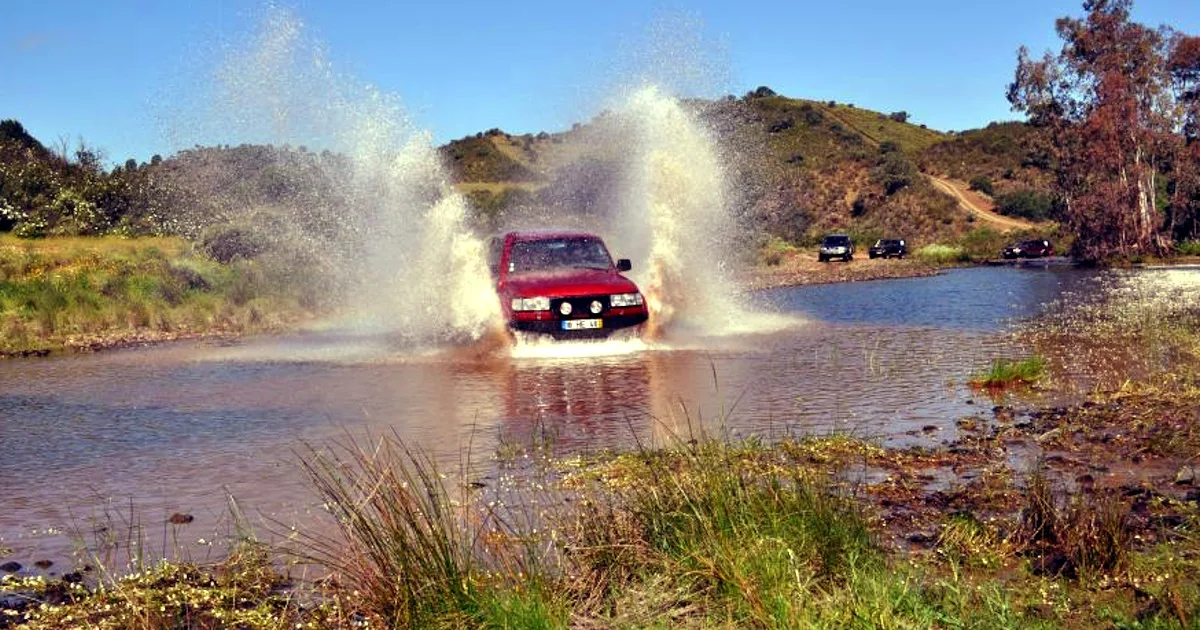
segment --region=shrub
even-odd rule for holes
[[[921,260],[925,262],[937,264],[944,264],[958,262],[966,262],[970,260],[969,256],[962,247],[939,244],[932,244],[924,247],[916,252],[916,256]]]
[[[794,121],[790,118],[784,118],[776,121],[771,124],[768,129],[769,133],[777,133],[794,127]]]
[[[970,180],[969,185],[970,189],[981,192],[990,196],[994,194],[994,189],[992,181],[987,175],[977,175]]]
[[[760,258],[763,264],[770,266],[776,266],[782,263],[784,259],[794,254],[798,251],[796,247],[790,243],[778,237],[772,237],[763,247],[760,251]]]
[[[859,195],[853,202],[851,206],[851,216],[856,217],[854,218],[861,217],[868,209],[867,197]]]
[[[1006,245],[1010,242],[1009,237],[990,227],[984,226],[970,230],[962,240],[962,244],[968,255],[976,259],[993,257]],[[968,221],[974,217],[974,215],[969,215]]]
[[[888,118],[893,121],[901,123],[906,123],[909,115],[906,111],[900,111],[889,114]]]
[[[760,86],[747,94],[747,98],[760,98],[777,96],[777,93],[767,86]]]
[[[1176,246],[1176,250],[1178,254],[1186,256],[1200,256],[1200,240],[1185,240],[1177,243]]]
[[[250,260],[258,257],[268,249],[267,240],[264,235],[251,228],[235,226],[217,226],[209,230],[202,236],[201,247],[204,252],[215,260],[224,263],[229,263],[238,259]]]
[[[804,123],[810,126],[814,126],[820,124],[824,119],[823,115],[809,104],[805,103],[800,107],[801,117]]]
[[[879,168],[877,176],[887,195],[891,195],[911,185],[916,179],[918,174],[915,165],[905,156],[897,151],[885,155]]]
[[[1035,221],[1041,221],[1049,219],[1053,213],[1053,200],[1049,194],[1029,189],[1024,189],[1012,193],[1001,195],[996,198],[997,208],[1000,213],[1009,216],[1019,217]]]

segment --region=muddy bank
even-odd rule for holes
[[[1128,391],[1098,393],[1078,405],[1048,408],[996,405],[957,422],[957,431],[934,449],[884,450],[865,462],[883,479],[866,483],[866,495],[877,508],[888,533],[899,546],[933,547],[949,516],[958,514],[996,523],[1003,531],[1015,531],[1028,507],[1030,478],[1044,478],[1059,501],[1093,503],[1101,497],[1115,497],[1127,512],[1124,522],[1140,550],[1173,538],[1175,528],[1197,514],[1200,500],[1200,477],[1195,454],[1200,451],[1200,396],[1194,386],[1139,385]]]
[[[776,265],[758,265],[738,276],[740,286],[749,291],[791,286],[930,276],[939,273],[939,267],[912,259],[870,259],[864,254],[849,262],[833,261],[823,263],[818,261],[815,250],[785,257]]]
[[[145,330],[143,331],[125,331],[68,338],[61,346],[15,351],[0,351],[0,359],[42,357],[61,354],[87,353],[139,347],[146,347],[173,342],[201,340],[220,341],[232,341],[247,333],[223,330],[203,331],[165,331]],[[253,334],[270,334],[270,332],[257,332]]]

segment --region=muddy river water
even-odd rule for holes
[[[758,309],[778,314],[765,331],[662,341],[536,346],[482,357],[461,349],[406,350],[384,337],[325,331],[232,343],[185,343],[96,354],[0,362],[0,544],[28,563],[40,556],[61,556],[93,518],[108,510],[159,524],[176,511],[196,516],[188,536],[200,537],[221,527],[230,493],[249,511],[285,522],[303,520],[315,502],[296,464],[296,449],[354,436],[392,432],[452,465],[468,457],[486,467],[502,442],[527,440],[533,431],[553,436],[558,453],[591,450],[717,429],[736,435],[850,431],[896,444],[948,437],[957,419],[993,404],[965,384],[995,358],[1024,356],[1010,332],[1013,320],[1031,316],[1063,294],[1088,291],[1097,273],[1061,268],[988,268],[959,269],[934,277],[767,290],[750,296]]]

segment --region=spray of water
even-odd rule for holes
[[[648,333],[651,339],[678,334],[707,336],[772,330],[792,323],[778,316],[748,311],[737,299],[738,292],[730,277],[737,261],[738,227],[730,216],[727,176],[716,139],[691,110],[654,84],[633,91],[616,113],[616,140],[629,148],[629,162],[621,211],[613,228],[621,242],[631,247],[648,265],[639,279],[652,313]]]
[[[232,47],[219,65],[203,132],[206,138],[222,137],[277,146],[306,145],[330,150],[333,156],[309,161],[306,177],[331,189],[335,201],[290,209],[294,217],[309,214],[286,238],[291,247],[302,249],[324,277],[311,280],[338,286],[354,329],[401,338],[414,345],[437,346],[449,341],[503,340],[503,327],[481,240],[472,233],[469,206],[450,184],[430,134],[415,126],[396,97],[334,70],[321,44],[306,34],[303,23],[287,10],[269,9],[258,32],[247,45]],[[627,92],[585,141],[609,145],[601,150],[620,159],[616,210],[601,218],[572,216],[602,231],[620,255],[638,260],[636,276],[653,312],[646,335],[652,342],[678,335],[708,336],[778,328],[780,321],[746,312],[729,277],[738,249],[735,224],[730,218],[729,186],[718,141],[689,107],[655,82]]]
[[[271,7],[249,44],[232,47],[218,67],[208,106],[195,127],[207,136],[282,146],[311,146],[332,151],[306,163],[305,181],[335,200],[330,204],[291,208],[292,217],[315,213],[324,215],[296,222],[302,226],[321,225],[322,229],[295,230],[303,234],[275,235],[321,263],[308,266],[328,276],[308,280],[336,285],[352,326],[360,330],[396,335],[419,345],[485,338],[500,327],[499,305],[486,267],[482,241],[470,232],[467,201],[450,186],[430,134],[414,126],[397,98],[334,69],[320,43],[306,35],[303,23],[289,11]]]

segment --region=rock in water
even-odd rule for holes
[[[1184,465],[1176,472],[1174,483],[1177,485],[1192,485],[1195,483],[1196,473],[1195,468],[1190,465]]]

